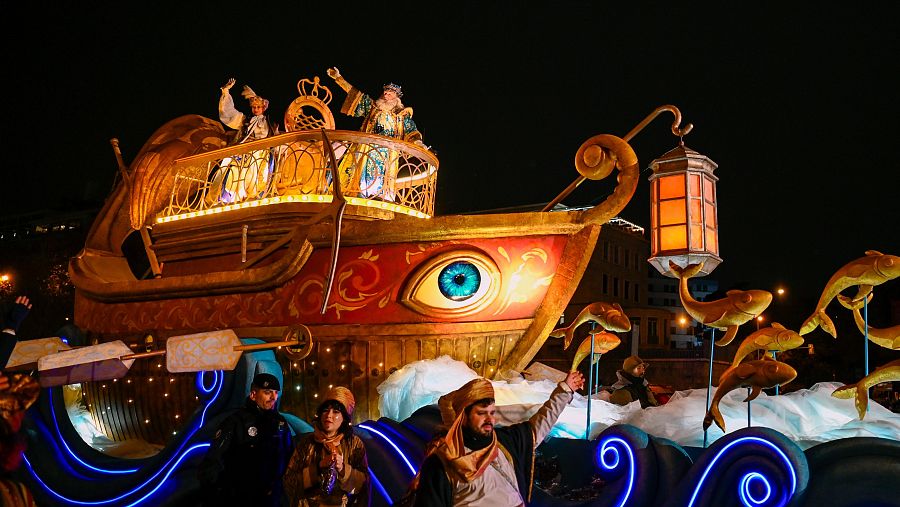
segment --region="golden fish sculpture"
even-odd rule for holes
[[[607,331],[620,332],[627,332],[631,330],[631,321],[625,313],[620,305],[615,303],[596,302],[586,306],[569,326],[555,329],[548,336],[556,338],[564,337],[564,349],[568,349],[573,339],[575,330],[582,324],[586,322],[595,322],[602,328]]]
[[[843,386],[835,390],[831,395],[836,398],[845,399],[854,398],[856,407],[860,420],[863,420],[868,407],[868,391],[871,387],[884,382],[900,381],[900,360],[895,360],[877,369],[862,379],[857,383]]]
[[[793,349],[798,347],[804,343],[804,338],[794,331],[787,329],[778,323],[773,323],[770,327],[763,328],[749,335],[740,345],[735,355],[732,366],[737,366],[745,357],[758,350],[769,351],[781,351]]]
[[[703,266],[702,262],[698,264],[691,264],[683,269],[670,260],[669,265],[670,269],[680,280],[680,294],[682,305],[687,313],[695,320],[708,326],[727,332],[716,344],[721,346],[728,345],[735,337],[739,326],[757,317],[768,307],[772,300],[772,293],[762,290],[731,290],[726,293],[726,297],[715,301],[703,302],[697,301],[692,297],[688,288],[688,279],[699,273]]]
[[[709,409],[703,421],[703,427],[705,431],[714,421],[722,431],[726,431],[724,420],[719,409],[719,403],[726,394],[737,388],[747,386],[752,387],[752,392],[742,401],[747,402],[756,398],[763,388],[770,388],[788,383],[797,376],[796,370],[788,364],[776,360],[767,356],[760,360],[749,361],[727,369],[721,376]]]
[[[900,350],[900,325],[884,328],[867,327],[865,320],[861,314],[860,310],[866,302],[871,302],[872,294],[869,294],[868,298],[855,301],[848,297],[841,295],[837,296],[839,301],[845,308],[852,310],[857,327],[863,335],[868,335],[868,339],[879,346],[894,350]]]
[[[859,287],[858,294],[851,299],[855,302],[866,297],[875,285],[879,285],[900,276],[900,257],[885,254],[869,249],[864,257],[854,260],[840,268],[828,281],[821,295],[816,308],[812,315],[805,321],[800,329],[799,334],[804,335],[820,327],[836,339],[836,331],[833,323],[825,311],[830,302],[845,289],[855,286]]]
[[[593,354],[604,354],[612,350],[620,345],[622,341],[615,334],[604,331],[599,333],[592,333],[594,336]],[[571,371],[575,371],[580,363],[591,354],[591,335],[584,339],[577,349],[572,364]],[[596,361],[592,357],[591,365]]]

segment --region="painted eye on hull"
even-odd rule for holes
[[[479,311],[494,301],[500,289],[500,272],[493,260],[480,251],[462,250],[442,254],[423,263],[412,275],[400,295],[403,304],[420,313],[432,316],[455,317],[470,315]]]
[[[449,299],[455,301],[464,301],[475,295],[481,285],[481,276],[478,267],[468,261],[456,261],[443,268],[438,277],[438,285],[442,294]]]

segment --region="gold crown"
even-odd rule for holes
[[[403,96],[403,94],[401,90],[401,86],[393,83],[388,83],[383,86],[383,90],[386,91],[393,91],[398,97],[398,98]]]

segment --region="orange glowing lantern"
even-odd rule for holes
[[[653,173],[649,178],[651,185],[651,257],[649,261],[661,274],[674,277],[669,268],[670,259],[682,267],[689,264],[703,262],[704,266],[700,274],[705,275],[713,271],[723,260],[719,257],[716,189],[717,178],[713,173],[717,166],[711,159],[686,147],[682,144],[650,163]]]

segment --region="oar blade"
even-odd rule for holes
[[[134,363],[133,359],[123,361],[118,358],[132,353],[131,349],[122,341],[114,341],[101,344],[69,350],[44,356],[38,360],[39,382],[42,387],[52,387],[83,382],[115,379],[124,377]]]
[[[63,342],[60,337],[43,338],[19,341],[16,344],[4,369],[7,370],[22,369],[37,363],[41,357],[72,349],[69,345]]]
[[[174,373],[219,370],[234,370],[241,356],[241,352],[234,349],[242,344],[234,331],[228,329],[180,336],[170,337],[166,342],[166,359],[168,371]]]

